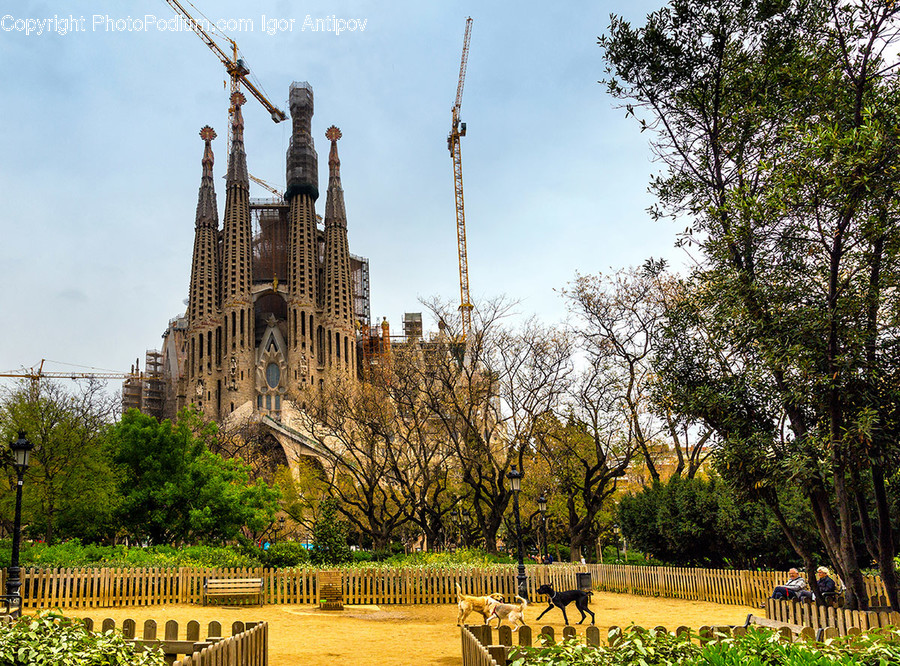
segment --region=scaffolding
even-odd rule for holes
[[[252,233],[252,247],[253,261],[252,272],[254,284],[269,283],[276,279],[286,283],[288,278],[289,254],[288,218],[289,206],[283,199],[271,198],[269,199],[251,199],[250,206]]]
[[[369,262],[367,258],[350,254],[351,281],[353,292],[353,306],[355,319],[361,328],[367,328],[371,325],[369,267]]]
[[[124,378],[122,392],[122,402],[123,412],[133,409],[160,419],[164,416],[163,411],[165,406],[166,392],[166,386],[163,354],[158,350],[147,350],[145,357],[145,372],[140,372],[138,359],[128,375]]]
[[[421,339],[423,334],[422,314],[420,311],[415,313],[404,313],[403,322],[403,328],[404,336],[407,342],[411,342],[418,339]]]

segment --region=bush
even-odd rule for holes
[[[93,567],[119,567],[124,568],[157,567],[254,567],[263,566],[261,551],[257,549],[240,549],[228,547],[188,546],[177,548],[170,546],[139,547],[117,546],[83,545],[77,538],[51,546],[41,543],[32,544],[22,543],[19,563],[24,567],[44,568]],[[0,543],[0,561],[9,561],[11,545],[8,540]]]
[[[783,666],[883,666],[900,663],[900,631],[875,633],[852,640],[840,639],[823,643],[784,643],[775,632],[765,629],[750,630],[744,637],[731,638],[701,646],[693,635],[693,641],[685,640],[667,632],[629,628],[624,631],[615,647],[589,647],[573,640],[550,646],[516,649],[522,651],[513,662],[511,666],[555,666],[561,664],[572,666],[672,666],[676,664],[688,666],[737,666],[777,664]]]
[[[56,613],[45,612],[33,617],[22,618],[10,625],[0,625],[0,664],[14,666],[18,665],[51,666],[164,666],[166,662],[161,652],[157,650],[141,651],[126,641],[122,635],[114,632],[100,633],[89,633],[80,622],[75,622]]]
[[[461,549],[451,552],[419,552],[395,555],[384,561],[389,564],[418,566],[422,565],[441,566],[450,566],[459,565],[478,566],[514,563],[514,559],[504,555],[492,555],[480,549],[474,548],[470,549]]]
[[[272,568],[281,568],[302,566],[310,563],[310,551],[304,547],[303,543],[284,541],[271,545],[265,553],[264,557],[265,565]]]

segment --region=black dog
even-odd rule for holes
[[[536,621],[542,619],[540,618],[555,606],[559,608],[563,613],[565,624],[569,625],[565,609],[568,604],[574,601],[581,614],[581,620],[577,623],[580,624],[585,620],[585,612],[589,613],[592,619],[591,623],[593,626],[595,617],[594,614],[588,607],[589,600],[592,593],[579,590],[571,590],[559,592],[555,592],[550,584],[543,584],[537,590],[537,594],[545,594],[550,596],[549,607],[542,612],[536,619]]]

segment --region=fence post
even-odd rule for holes
[[[750,572],[746,570],[740,571],[741,577],[741,583],[744,605],[749,606],[755,606],[751,587],[751,581]]]

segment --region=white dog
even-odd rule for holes
[[[497,629],[504,619],[510,622],[514,626],[513,631],[517,631],[519,627],[525,625],[524,618],[524,614],[528,604],[527,600],[517,596],[518,604],[511,604],[501,603],[493,599],[489,600],[486,607],[491,612],[486,621],[488,625],[495,616],[498,620]]]

